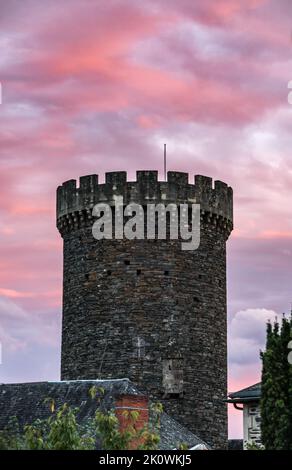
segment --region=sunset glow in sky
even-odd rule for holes
[[[292,212],[291,199],[292,177],[292,107],[287,100],[287,84],[292,78],[292,0],[69,0],[0,0],[0,78],[3,102],[0,106],[0,338],[2,345],[2,364],[0,368],[0,383],[59,379],[62,275],[62,241],[55,227],[55,190],[62,181],[97,172],[103,181],[105,171],[127,170],[129,177],[135,179],[136,170],[157,169],[163,178],[163,143],[167,143],[169,169],[189,172],[192,182],[194,174],[204,174],[224,181],[233,187],[235,228],[228,245],[229,390],[233,391],[260,380],[259,350],[264,346],[266,320],[289,310],[292,299],[291,281],[292,265]],[[242,428],[241,412],[230,410],[230,437],[240,437]]]

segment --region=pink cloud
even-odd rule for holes
[[[34,296],[34,294],[30,292],[21,292],[11,289],[6,289],[0,288],[0,295],[5,297],[14,298],[24,297],[29,298]]]

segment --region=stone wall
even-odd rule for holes
[[[168,182],[157,182],[157,172],[137,172],[137,182],[126,182],[126,172],[106,174],[106,184],[98,185],[97,175],[80,178],[79,189],[72,180],[58,188],[57,205],[57,225],[64,240],[64,275],[62,361],[62,379],[87,379],[128,377],[154,399],[163,403],[166,411],[212,446],[223,448],[227,446],[227,412],[224,400],[227,394],[226,379],[227,373],[226,350],[226,241],[232,229],[232,189],[220,181],[212,185],[212,178],[196,175],[194,184],[188,184],[188,174],[168,172]],[[95,240],[92,235],[92,207],[98,202],[107,202],[113,206],[116,196],[124,196],[124,203],[134,202],[144,206],[148,203],[199,203],[201,207],[201,242],[197,251],[181,251],[181,240]]]

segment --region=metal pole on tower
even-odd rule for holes
[[[166,182],[166,144],[164,144],[164,179]]]

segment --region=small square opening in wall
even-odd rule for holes
[[[112,273],[112,271],[111,270],[107,270],[107,274],[109,277]]]
[[[199,303],[200,300],[199,299],[196,295],[195,297],[194,295],[193,300],[195,303]]]
[[[124,264],[127,266],[131,265],[130,264],[130,260],[124,260]]]
[[[89,272],[91,273],[86,273],[85,275],[86,281],[96,281],[97,279],[97,273],[95,272]]]
[[[167,398],[183,398],[183,360],[180,358],[174,358],[172,359],[164,359],[162,362],[162,372],[163,376],[162,377],[164,397]]]
[[[141,269],[137,269],[137,276],[140,276],[142,272]]]
[[[164,273],[165,276],[169,276],[169,271],[167,270],[165,270]]]

